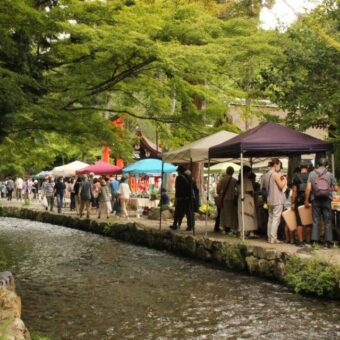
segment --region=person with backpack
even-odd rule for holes
[[[306,241],[308,245],[311,241],[312,230],[311,225],[303,225],[298,211],[298,207],[304,204],[305,198],[305,194],[309,175],[308,170],[308,165],[305,161],[300,164],[299,172],[295,172],[295,176],[293,177],[292,184],[291,209],[295,212],[297,224],[297,229],[298,239],[297,246],[304,246],[304,228],[306,231]]]
[[[309,198],[311,200],[313,221],[312,232],[312,242],[316,243],[319,242],[319,227],[321,218],[323,218],[325,229],[325,248],[330,248],[333,242],[332,219],[331,204],[332,196],[332,192],[338,190],[334,176],[328,170],[328,162],[326,158],[321,158],[318,163],[319,167],[311,172],[309,175],[305,195],[305,207],[310,208]]]

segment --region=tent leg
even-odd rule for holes
[[[332,173],[335,179],[335,160],[334,153],[332,153],[331,156],[332,169]]]
[[[164,181],[163,182],[164,172],[164,162],[162,157],[161,175],[161,179],[160,194],[160,208],[159,225],[159,230],[163,229],[162,228],[162,206],[161,202],[162,198],[162,192]]]
[[[192,228],[193,234],[195,237],[195,213],[193,209],[194,209],[193,200],[194,199],[193,194],[193,165],[192,158],[190,158],[190,162],[191,180],[191,187],[190,198],[190,202],[192,210]]]
[[[242,241],[244,241],[245,237],[245,225],[244,214],[244,185],[243,168],[243,153],[242,151],[240,155],[241,167],[241,207],[242,225]]]
[[[209,204],[209,199],[210,181],[210,157],[208,160],[208,172],[207,189],[207,198],[206,207],[207,205],[205,220],[205,237],[207,237],[208,222]]]

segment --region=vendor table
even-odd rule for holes
[[[153,207],[157,207],[159,203],[159,200],[151,200],[148,198],[130,198],[128,205],[128,208],[132,210],[137,210],[138,208],[149,207],[149,208]]]

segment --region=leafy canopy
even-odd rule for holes
[[[18,156],[7,157],[33,171],[53,163],[57,156],[65,159],[91,157],[93,149],[106,144],[112,146],[113,156],[130,157],[131,136],[129,132],[140,121],[151,121],[157,124],[162,140],[167,142],[168,146],[181,144],[185,141],[202,136],[215,121],[224,117],[227,101],[239,94],[256,97],[252,84],[263,66],[267,66],[279,53],[277,33],[261,31],[258,27],[258,13],[256,9],[261,3],[231,1],[227,3],[215,1],[137,1],[109,0],[105,1],[55,0],[3,0],[0,5],[0,94],[0,125],[1,151],[10,155],[9,149],[15,148]],[[115,128],[108,121],[117,115],[123,116],[126,123],[125,133]]]

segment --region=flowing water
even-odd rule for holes
[[[340,303],[306,298],[295,295],[282,286],[259,279],[218,269],[161,252],[122,243],[100,236],[52,225],[16,219],[0,218],[0,251],[10,259],[9,268],[15,275],[18,293],[23,301],[23,319],[30,331],[46,335],[53,339],[240,339],[340,339]]]

